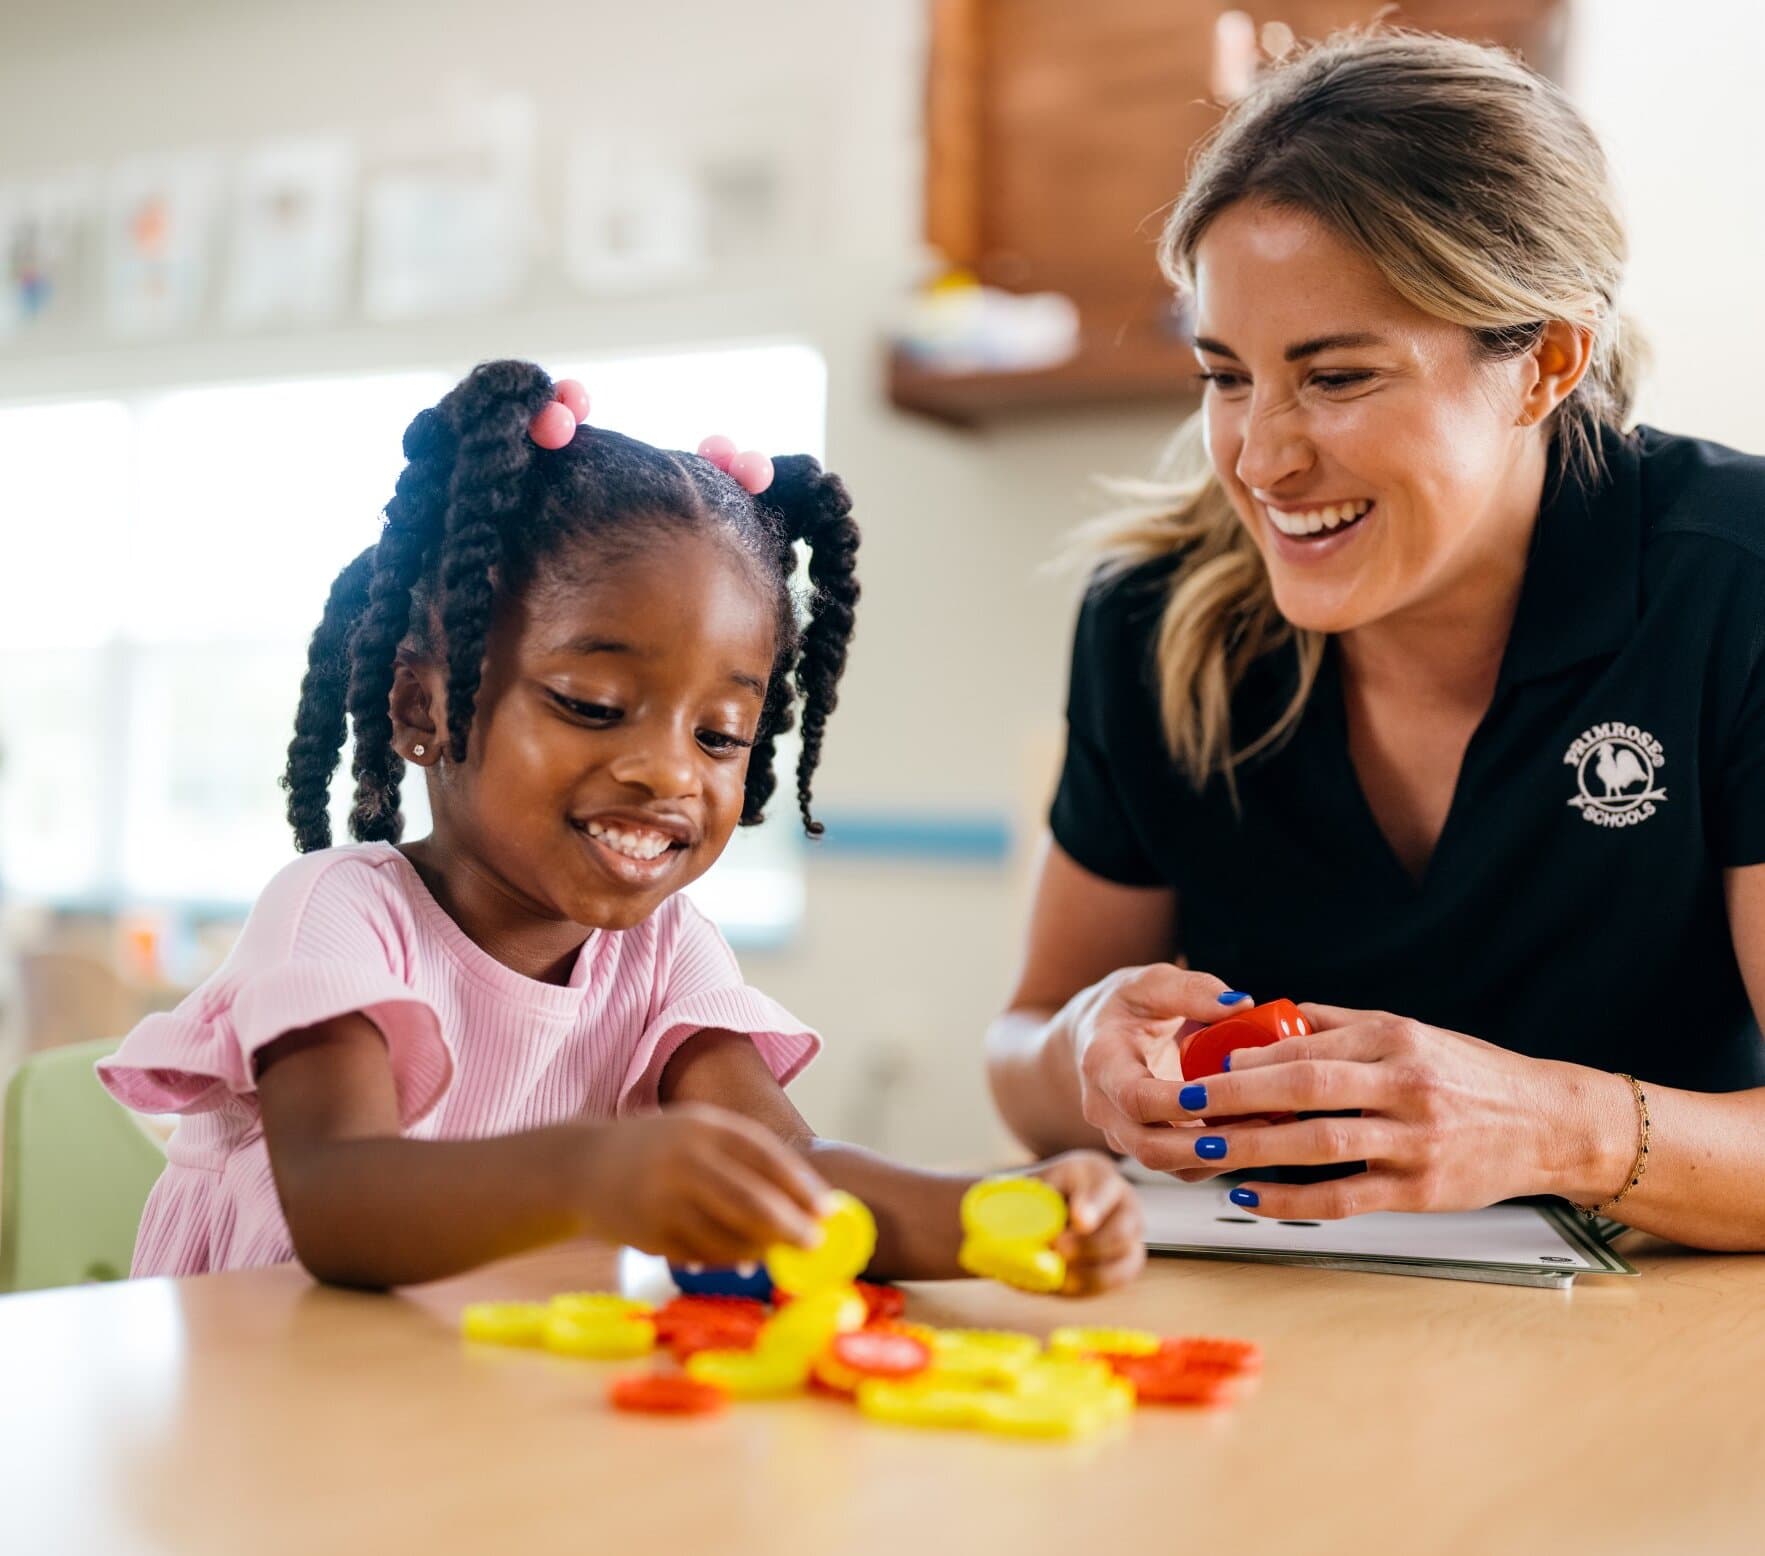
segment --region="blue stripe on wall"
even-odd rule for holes
[[[819,816],[826,828],[823,838],[809,845],[810,856],[857,857],[919,862],[1000,865],[1009,859],[1012,847],[1012,829],[1006,817],[986,814],[950,814],[868,811],[828,811]]]

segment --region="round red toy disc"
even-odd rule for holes
[[[712,1386],[684,1376],[647,1373],[629,1375],[614,1380],[609,1390],[610,1400],[616,1408],[629,1411],[672,1414],[709,1414],[721,1409],[728,1398],[723,1391]]]
[[[836,1360],[853,1371],[874,1377],[906,1377],[922,1372],[931,1364],[930,1348],[913,1335],[881,1329],[866,1329],[840,1334],[833,1342],[832,1351]]]
[[[860,1281],[855,1284],[866,1304],[868,1323],[877,1323],[902,1316],[906,1306],[906,1294],[897,1287]]]
[[[1225,1058],[1236,1050],[1270,1045],[1279,1040],[1260,1026],[1239,1017],[1231,1017],[1202,1028],[1181,1043],[1179,1053],[1183,1075],[1186,1080],[1196,1080],[1221,1073]]]
[[[1276,1039],[1309,1034],[1312,1029],[1304,1016],[1292,1001],[1285,999],[1275,999],[1238,1014],[1231,1019],[1249,1022],[1261,1028]]]
[[[1138,1399],[1144,1403],[1211,1405],[1226,1403],[1232,1396],[1231,1375],[1216,1368],[1191,1368],[1161,1353],[1153,1356],[1126,1356],[1111,1358],[1111,1368],[1134,1387]]]

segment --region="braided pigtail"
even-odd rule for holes
[[[793,729],[795,722],[791,676],[795,656],[794,651],[775,668],[768,687],[759,724],[759,733],[750,754],[745,783],[742,826],[756,825],[763,820],[764,808],[776,790],[775,757],[778,738]],[[783,630],[792,630],[788,616]]]
[[[809,548],[808,576],[813,589],[809,615],[794,668],[795,685],[802,698],[801,747],[797,773],[798,806],[808,835],[818,837],[824,829],[811,815],[812,779],[819,762],[826,722],[837,704],[837,687],[846,664],[860,591],[855,572],[860,532],[851,517],[851,501],[840,478],[827,473],[808,455],[791,455],[774,460],[774,482],[761,499],[780,516],[789,541],[804,540]]]
[[[329,812],[329,792],[347,735],[346,714],[351,665],[349,645],[354,630],[367,607],[376,548],[370,545],[341,571],[331,587],[320,624],[313,633],[284,774],[279,782],[288,795],[286,814],[295,836],[296,851],[303,853],[328,848],[332,842]]]
[[[502,361],[479,365],[442,404],[459,436],[448,487],[441,560],[441,624],[447,652],[447,702],[449,749],[453,761],[463,761],[481,679],[485,643],[491,621],[497,569],[504,557],[504,526],[527,505],[535,449],[528,436],[529,422],[552,399],[553,383],[538,367],[522,362]]]
[[[453,440],[440,411],[432,408],[419,413],[404,433],[404,449],[408,461],[386,510],[386,522],[375,555],[366,608],[351,639],[352,670],[347,701],[355,738],[352,767],[356,788],[348,825],[356,840],[397,842],[402,831],[399,788],[405,764],[393,749],[390,703],[398,649],[410,627],[414,594],[438,543]]]

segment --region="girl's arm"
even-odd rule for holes
[[[354,1013],[287,1036],[262,1050],[258,1059],[258,1092],[272,1172],[298,1257],[316,1278],[340,1284],[378,1288],[442,1278],[568,1235],[590,1235],[678,1258],[724,1263],[753,1257],[772,1241],[812,1241],[814,1212],[826,1191],[811,1169],[760,1127],[709,1108],[604,1124],[565,1124],[482,1141],[416,1141],[402,1138],[393,1077],[384,1039],[369,1018]]]
[[[749,1036],[707,1029],[686,1040],[670,1059],[660,1080],[663,1103],[711,1102],[751,1118],[803,1154],[824,1180],[857,1196],[872,1209],[879,1239],[870,1272],[882,1278],[935,1279],[959,1276],[960,1199],[977,1177],[924,1171],[893,1162],[861,1148],[819,1138],[788,1099]],[[1070,1226],[1057,1246],[1068,1262],[1067,1294],[1090,1292],[1122,1284],[1136,1274],[1145,1259],[1137,1201],[1110,1162],[1092,1153],[1074,1152],[1032,1169],[1068,1197]]]

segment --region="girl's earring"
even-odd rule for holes
[[[425,745],[420,743],[414,745],[412,749],[413,756],[420,759],[425,753],[426,749]]]

